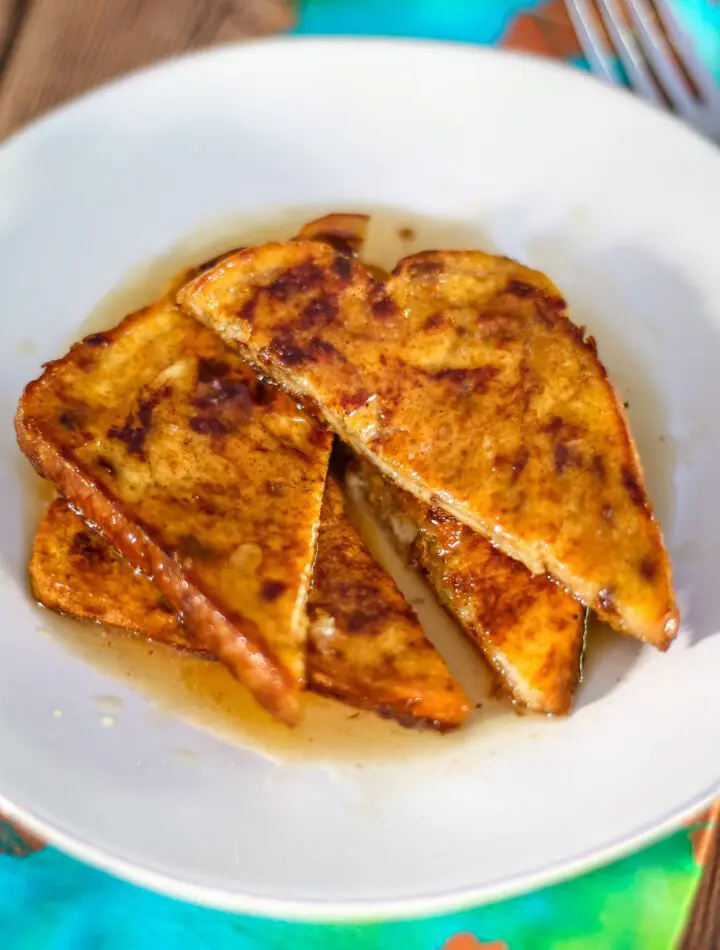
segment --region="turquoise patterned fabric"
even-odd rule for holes
[[[701,874],[697,848],[708,823],[701,818],[696,824],[627,859],[574,880],[514,899],[453,915],[419,921],[345,926],[294,924],[221,913],[174,901],[135,887],[82,864],[49,847],[23,857],[0,854],[0,949],[10,950],[252,950],[534,950],[668,950],[676,944]],[[520,0],[303,0],[297,5],[295,33],[406,36],[512,46],[522,45],[523,27],[537,16],[558,25],[556,47],[537,51],[579,62],[581,58],[562,19],[563,3]],[[678,7],[710,67],[720,80],[720,4],[715,0],[678,0]]]

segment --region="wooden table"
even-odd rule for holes
[[[35,116],[101,82],[164,57],[212,44],[282,32],[292,24],[292,4],[287,0],[0,0],[0,136],[5,136]],[[718,950],[720,946],[720,830],[716,830],[705,874],[683,942],[683,950]]]

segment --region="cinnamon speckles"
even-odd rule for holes
[[[192,534],[183,534],[179,537],[176,552],[180,558],[206,562],[215,561],[218,557],[218,553],[214,547]]]
[[[95,536],[89,531],[79,531],[74,535],[69,552],[71,556],[79,558],[91,565],[97,565],[104,562],[107,558],[110,549],[103,543],[101,539]]]
[[[556,474],[561,474],[574,463],[574,458],[566,443],[562,442],[556,442],[553,449],[554,461],[554,467]]]
[[[258,301],[258,295],[254,294],[244,301],[237,314],[240,320],[244,321],[251,324],[253,322]]]
[[[60,426],[68,431],[74,431],[78,428],[79,420],[76,414],[70,411],[66,410],[60,413],[58,420]]]
[[[651,582],[655,580],[658,574],[658,564],[654,559],[647,557],[642,559],[639,565],[639,570],[642,577]]]
[[[523,299],[537,296],[539,292],[537,287],[533,285],[517,280],[511,280],[508,284],[506,289],[507,293],[519,298]]]
[[[219,359],[199,358],[197,365],[198,382],[212,382],[217,379],[227,376],[230,368],[228,363]]]
[[[198,434],[211,435],[219,435],[226,434],[230,431],[228,425],[219,418],[211,416],[201,417],[203,416],[194,416],[189,421],[189,425],[192,430]]]
[[[116,477],[117,474],[115,466],[111,461],[104,456],[100,455],[97,458],[97,466],[112,477]]]
[[[370,390],[365,389],[360,389],[353,393],[348,393],[342,396],[341,401],[342,408],[347,412],[351,413],[356,411],[367,403],[371,396]]]
[[[263,584],[261,592],[263,599],[272,602],[276,600],[284,593],[288,586],[284,582],[278,581],[268,581]]]
[[[344,281],[349,280],[352,274],[352,265],[351,260],[347,253],[338,253],[333,262],[333,271]]]
[[[626,466],[622,466],[621,473],[622,482],[626,489],[632,503],[638,507],[643,507],[645,503],[644,494],[632,470]]]
[[[434,379],[447,381],[460,390],[463,394],[480,393],[485,393],[493,380],[498,376],[500,371],[497,367],[487,365],[466,369],[444,369],[432,374]]]
[[[327,326],[337,318],[339,311],[339,307],[337,299],[327,294],[321,294],[309,302],[301,312],[298,322],[298,329],[314,329]]]
[[[287,366],[292,367],[296,367],[308,362],[310,358],[307,351],[298,346],[290,340],[288,336],[284,335],[276,335],[271,340],[268,348],[271,353]]]
[[[387,319],[393,317],[399,312],[396,304],[379,285],[379,289],[371,296],[370,304],[373,315],[379,319]]]
[[[236,409],[249,411],[255,400],[249,383],[230,375],[229,367],[220,361],[200,360],[198,364],[198,385],[197,394],[193,400],[193,405],[198,409],[207,411],[231,402]]]
[[[105,333],[100,332],[87,336],[84,340],[84,344],[95,347],[105,346],[109,344],[111,338]]]
[[[522,446],[518,451],[512,463],[511,469],[512,473],[512,483],[516,482],[519,477],[526,467],[529,460],[529,452],[526,446]]]
[[[324,279],[324,272],[318,265],[312,262],[305,262],[282,272],[272,283],[265,288],[267,294],[277,301],[286,302],[292,297],[300,293],[305,292],[322,283]]]
[[[424,279],[433,278],[439,274],[443,269],[443,264],[438,261],[430,259],[419,259],[410,262],[407,266],[409,276],[415,279]]]
[[[128,453],[139,457],[144,460],[144,443],[151,426],[153,413],[158,404],[172,394],[172,387],[167,386],[155,392],[147,399],[141,402],[136,413],[130,413],[122,427],[111,427],[108,432],[108,437],[123,442],[126,446]]]

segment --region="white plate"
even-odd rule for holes
[[[50,116],[0,149],[0,315],[4,342],[0,359],[0,522],[0,792],[6,809],[71,853],[130,879],[184,898],[245,911],[316,919],[421,914],[496,899],[611,860],[664,832],[720,792],[720,545],[718,406],[720,402],[720,158],[716,150],[676,122],[578,73],[530,59],[466,48],[376,41],[283,41],[224,48],[131,77]],[[519,718],[490,704],[462,735],[448,740],[390,736],[401,752],[379,759],[369,744],[343,760],[274,762],[162,712],[128,681],[121,682],[66,649],[27,595],[24,567],[32,528],[27,516],[30,469],[15,447],[11,418],[22,386],[67,345],[98,301],[125,279],[122,305],[143,301],[169,273],[202,252],[274,231],[283,233],[313,210],[380,209],[374,254],[388,257],[421,244],[493,246],[547,271],[568,295],[577,321],[588,324],[625,398],[672,555],[685,625],[667,656],[615,637],[593,650],[575,714],[565,721]],[[417,239],[402,244],[395,226],[413,223]],[[161,257],[164,263],[143,276],[143,266]]]

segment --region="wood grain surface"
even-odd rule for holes
[[[104,81],[162,58],[211,44],[276,33],[288,28],[292,21],[291,5],[285,0],[0,0],[0,68],[0,137],[5,135],[38,114]]]
[[[163,58],[207,45],[280,32],[290,27],[293,17],[291,0],[0,0],[0,139],[48,109],[104,81]],[[716,827],[707,859],[707,870],[682,942],[682,950],[719,950],[720,941],[720,827]],[[26,839],[28,849],[40,846],[34,839]],[[519,35],[513,45],[522,46],[524,41]]]

